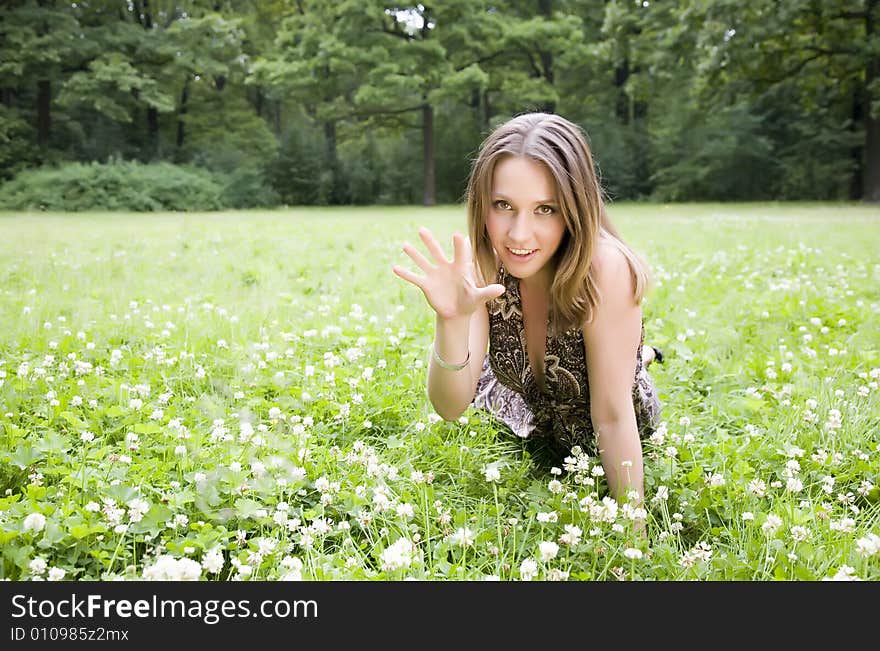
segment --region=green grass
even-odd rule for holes
[[[192,576],[207,579],[519,579],[605,579],[814,580],[843,575],[880,579],[880,399],[880,256],[880,210],[867,204],[619,205],[609,210],[622,235],[649,260],[657,282],[643,304],[647,341],[665,349],[667,362],[650,368],[663,405],[664,426],[645,446],[648,539],[632,534],[628,508],[610,509],[595,457],[555,474],[522,443],[484,415],[470,409],[458,423],[437,420],[424,393],[425,359],[433,334],[433,316],[420,291],[391,274],[391,264],[410,263],[399,247],[426,224],[450,250],[451,234],[466,227],[461,207],[300,209],[212,214],[5,214],[0,217],[0,578],[95,579]],[[501,469],[501,481],[489,484],[483,473],[490,464]]]

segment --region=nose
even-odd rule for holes
[[[523,248],[530,242],[532,234],[532,226],[528,214],[520,212],[511,220],[508,236],[512,244],[519,245],[523,245]]]

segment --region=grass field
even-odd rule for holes
[[[433,335],[433,314],[419,291],[391,274],[392,263],[411,264],[399,247],[426,224],[450,251],[452,232],[466,228],[461,207],[308,209],[218,214],[0,214],[0,579],[202,579],[219,580],[332,579],[755,580],[880,579],[880,210],[872,206],[811,204],[617,205],[609,210],[622,235],[650,262],[656,282],[643,305],[647,341],[665,349],[667,362],[650,368],[663,405],[663,424],[645,446],[647,539],[632,533],[633,508],[607,499],[598,459],[579,454],[553,469],[490,418],[471,409],[456,423],[434,417],[424,390],[426,354]]]

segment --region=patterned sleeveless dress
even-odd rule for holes
[[[489,317],[489,352],[485,359],[472,406],[487,411],[506,425],[520,438],[547,437],[558,451],[565,454],[575,445],[579,445],[586,451],[595,451],[594,433],[590,415],[589,389],[584,341],[581,328],[575,327],[554,336],[548,331],[546,341],[544,390],[542,391],[532,373],[527,353],[518,278],[508,274],[502,264],[498,282],[507,288],[504,294],[487,302]],[[642,325],[632,389],[632,396],[639,433],[643,438],[653,432],[660,419],[661,407],[651,379],[642,361],[644,329]]]

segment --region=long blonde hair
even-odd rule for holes
[[[634,300],[640,303],[651,283],[650,271],[644,260],[623,241],[607,216],[601,187],[595,171],[592,155],[583,133],[577,125],[557,115],[542,113],[528,113],[513,118],[497,128],[485,139],[473,164],[468,184],[466,200],[469,236],[474,250],[474,262],[481,277],[489,282],[497,277],[498,265],[484,220],[491,203],[492,184],[495,166],[505,156],[526,157],[545,165],[554,179],[558,203],[566,225],[566,232],[554,258],[556,269],[551,288],[550,320],[553,331],[558,332],[592,321],[594,309],[601,299],[592,265],[594,250],[598,238],[605,237],[625,255],[634,283]]]

